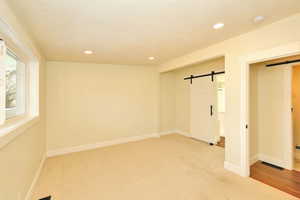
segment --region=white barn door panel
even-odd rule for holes
[[[196,139],[204,141],[208,143],[213,143],[213,144],[217,143],[220,137],[219,130],[218,114],[217,103],[217,85],[216,81],[211,81],[211,76],[206,76],[208,77],[204,77],[193,79],[192,85],[191,83],[190,88],[190,124],[191,136]]]

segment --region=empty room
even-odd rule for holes
[[[127,200],[267,200],[292,200],[300,198],[300,134],[299,130],[300,58],[300,0],[187,0],[183,1],[169,0],[90,0],[0,0],[0,200],[80,200],[84,199]]]

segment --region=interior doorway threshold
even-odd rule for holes
[[[256,180],[261,182],[278,189],[282,191],[290,194],[296,197],[300,198],[300,172],[295,170],[279,169],[264,164],[260,161],[257,162],[251,166],[250,171],[250,177]]]

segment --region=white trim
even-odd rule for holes
[[[250,166],[254,164],[255,163],[260,160],[259,157],[259,155],[257,154],[251,157],[249,162],[250,164]]]
[[[284,123],[289,125],[287,125],[286,133],[291,133],[287,135],[284,140],[285,144],[284,158],[284,162],[283,164],[284,168],[291,170],[293,169],[294,161],[294,140],[293,123],[293,119],[292,112],[290,112],[290,111],[293,106],[292,101],[292,76],[293,66],[291,63],[288,67],[287,71],[285,71],[285,75],[284,76],[286,85],[284,87],[286,88],[285,93],[285,97],[287,98],[284,98],[285,102],[285,107],[288,112],[285,112]]]
[[[166,131],[160,132],[159,136],[160,135],[161,136],[173,134],[176,134],[178,132],[176,130],[172,130],[170,131]]]
[[[38,57],[34,54],[32,50],[19,39],[18,35],[10,25],[0,18],[0,30],[1,36],[9,42],[7,46],[13,46],[24,55],[26,56],[26,76],[28,80],[26,80],[26,96],[27,100],[26,111],[28,116],[24,117],[17,117],[7,120],[1,114],[1,112],[6,112],[2,108],[0,111],[0,123],[4,122],[0,128],[0,148],[7,144],[20,134],[37,122],[39,118],[39,62]],[[3,73],[2,67],[0,69],[0,73]]]
[[[186,135],[186,133],[182,134],[180,134],[188,137],[191,137],[197,140],[202,141],[206,143],[207,143],[211,144],[209,143],[216,144],[220,141],[220,136],[216,136],[212,138],[209,140],[208,139],[204,137],[199,137],[199,135],[196,139],[196,137]]]
[[[243,169],[238,165],[233,164],[226,161],[224,163],[224,167],[225,169],[241,176],[242,176],[246,177],[247,175],[245,174]]]
[[[27,193],[26,192],[25,200],[31,200],[31,196],[32,198],[34,188],[38,180],[38,178],[39,178],[44,165],[46,159],[46,155],[44,155],[37,170],[32,182],[29,189]]]
[[[257,52],[240,58],[241,72],[241,105],[240,109],[241,109],[240,113],[241,115],[240,126],[241,146],[240,144],[241,160],[241,167],[244,171],[243,174],[250,175],[250,165],[249,160],[250,162],[249,147],[249,135],[248,131],[245,127],[246,124],[249,124],[249,70],[250,64],[256,63],[279,58],[291,56],[295,55],[300,54],[300,42],[296,42],[294,43],[285,45],[263,51]],[[288,137],[293,137],[292,132]],[[290,138],[289,141],[290,142],[294,139]],[[289,162],[293,162],[289,157]],[[287,165],[292,166],[292,163],[290,163]],[[292,154],[288,156],[292,158]]]
[[[19,135],[24,132],[28,129],[35,125],[38,121],[39,123],[39,117],[35,117],[31,118],[24,118],[16,121],[15,123],[11,124],[4,125],[0,127],[0,149],[10,142]]]
[[[70,147],[55,150],[51,150],[47,152],[47,157],[52,157],[67,154],[78,152],[95,149],[114,145],[127,143],[130,142],[139,141],[150,138],[157,138],[164,135],[174,134],[178,134],[182,135],[186,137],[190,137],[188,133],[181,131],[177,130],[173,130],[171,131],[165,131],[158,134],[154,133],[155,134],[151,134],[139,136],[135,136],[117,139],[105,141],[97,143],[91,144],[82,145]]]
[[[179,130],[177,130],[171,133],[176,133],[186,137],[188,137],[192,138],[192,137],[190,133]],[[217,144],[220,140],[220,136],[216,136],[213,140],[212,142],[213,144]],[[202,140],[202,139],[199,140],[205,141],[205,139]]]
[[[31,60],[37,61],[38,60],[36,56],[33,54],[32,50],[22,43],[19,39],[17,35],[18,35],[11,26],[2,19],[0,17],[0,32],[1,32],[10,39],[11,39],[14,44],[23,52],[27,55],[30,59]]]
[[[262,154],[259,154],[258,156],[258,160],[266,162],[274,165],[288,169],[289,169],[289,165],[288,167],[286,163],[284,160],[280,160],[276,158],[266,155]]]
[[[182,135],[186,137],[190,137],[190,134],[186,132],[179,130],[172,130],[170,131],[164,131],[159,134],[159,135],[164,136],[164,135],[177,134]]]
[[[78,152],[95,149],[114,145],[127,143],[131,142],[138,141],[150,138],[156,138],[160,137],[160,134],[159,134],[153,133],[155,134],[151,134],[139,136],[135,136],[123,138],[112,140],[105,141],[97,143],[92,144],[88,144],[70,147],[55,150],[51,150],[47,152],[47,157],[52,157],[60,155],[68,154],[76,152]]]
[[[188,137],[191,137],[190,133],[179,130],[176,130],[175,133]]]
[[[4,62],[5,57],[7,50],[6,46],[4,41],[0,41],[0,125],[4,124],[6,117],[5,118],[6,113],[5,109],[6,99],[5,101],[6,94],[5,96],[6,90],[6,72]]]
[[[250,160],[250,166],[257,162],[258,161],[263,161],[274,165],[288,169],[290,169],[288,165],[284,160],[280,160],[276,158],[263,154],[257,154],[253,156],[252,156]]]

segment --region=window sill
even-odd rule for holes
[[[31,127],[39,121],[39,117],[38,116],[34,117],[30,117],[22,116],[24,117],[19,117],[15,119],[11,119],[5,124],[1,126],[0,127],[0,149],[12,141],[19,135],[21,134],[29,128]]]

